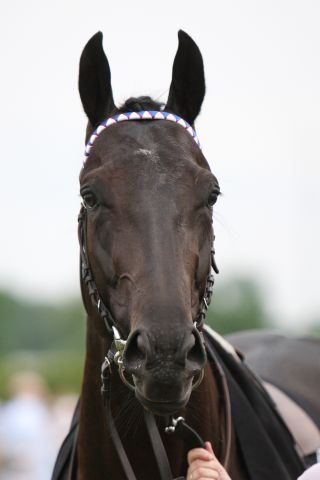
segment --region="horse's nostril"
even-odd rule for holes
[[[140,333],[136,332],[129,337],[124,353],[124,363],[126,370],[133,373],[137,371],[142,365],[146,360],[146,349],[145,340],[144,336]]]
[[[137,344],[136,346],[140,352],[144,354],[145,357],[146,355],[146,350],[142,335],[140,334],[138,334],[136,338],[136,342]]]
[[[198,333],[193,332],[192,334],[193,340],[190,345],[190,348],[187,354],[187,358],[188,362],[192,363],[196,369],[203,368],[206,358],[205,350],[200,336]]]

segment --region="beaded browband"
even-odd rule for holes
[[[110,117],[102,122],[96,129],[91,136],[87,144],[86,143],[84,162],[85,163],[88,157],[92,147],[95,141],[101,133],[101,132],[112,125],[120,122],[134,120],[132,121],[143,120],[164,120],[173,122],[178,124],[184,128],[192,137],[200,149],[201,148],[199,140],[195,131],[190,124],[177,115],[163,111],[140,111],[138,112],[131,112],[121,113]]]

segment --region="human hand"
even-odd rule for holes
[[[187,474],[186,480],[204,480],[208,479],[223,480],[231,480],[228,474],[224,468],[219,462],[215,456],[210,442],[205,442],[205,449],[199,448],[193,449],[188,452],[188,462],[189,466]]]

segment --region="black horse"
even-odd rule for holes
[[[303,468],[287,432],[267,396],[234,352],[228,352],[203,329],[204,314],[211,296],[213,281],[210,265],[216,270],[213,247],[212,210],[220,192],[218,180],[211,171],[193,129],[195,120],[200,111],[205,92],[204,68],[201,53],[192,39],[186,33],[179,31],[179,47],[175,58],[167,105],[161,105],[148,97],[130,98],[119,109],[114,105],[108,61],[102,47],[102,33],[97,33],[85,46],[80,63],[79,87],[82,103],[88,118],[87,135],[87,158],[80,175],[80,188],[83,204],[79,218],[79,234],[81,250],[81,286],[84,305],[88,314],[86,359],[81,398],[70,434],[65,444],[66,455],[59,460],[53,478],[69,478],[81,480],[120,480],[136,478],[143,480],[173,478],[161,472],[160,450],[168,459],[174,478],[186,475],[186,457],[189,446],[176,436],[163,433],[169,417],[179,415],[204,439],[212,441],[217,457],[225,464],[233,480],[278,480],[295,479]],[[100,375],[103,362],[103,397],[100,392]],[[157,438],[157,446],[150,440],[150,429]]]
[[[300,447],[307,462],[311,464],[316,461],[316,454],[320,447],[320,403],[319,399],[320,387],[320,338],[306,337],[291,337],[274,331],[254,330],[240,332],[228,335],[227,339],[245,355],[246,362],[263,381],[267,389],[272,396],[285,421]]]

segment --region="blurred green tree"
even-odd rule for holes
[[[207,323],[221,334],[226,334],[237,331],[250,329],[269,328],[274,326],[274,323],[266,312],[266,308],[262,293],[262,289],[256,281],[250,278],[240,277],[234,277],[222,283],[217,283],[214,289],[212,302],[207,315]]]
[[[0,292],[0,318],[1,324],[0,347],[0,397],[6,397],[8,393],[8,380],[11,374],[24,369],[32,369],[43,375],[53,393],[80,390],[83,367],[85,346],[85,313],[80,299],[54,304],[27,301],[13,296],[5,292]],[[221,334],[225,334],[241,330],[263,328],[272,328],[277,325],[267,312],[264,290],[255,279],[242,277],[233,277],[223,282],[218,281],[214,289],[212,304],[208,312],[207,323]],[[313,321],[309,332],[320,335],[319,322]]]
[[[1,325],[0,348],[0,397],[8,397],[8,387],[9,379],[12,374],[22,370],[32,370],[41,374],[46,381],[51,391],[55,393],[63,391],[79,391],[81,383],[85,343],[85,313],[80,300],[71,300],[55,305],[37,302],[31,302],[17,298],[5,292],[0,292],[0,317]]]
[[[68,348],[66,349],[76,350],[83,347],[85,326],[84,317],[84,310],[80,300],[71,300],[57,305],[57,306],[47,303],[31,302],[17,298],[5,292],[0,292],[0,314],[2,335],[0,337],[0,355],[16,350],[30,350],[34,351],[43,350]]]

